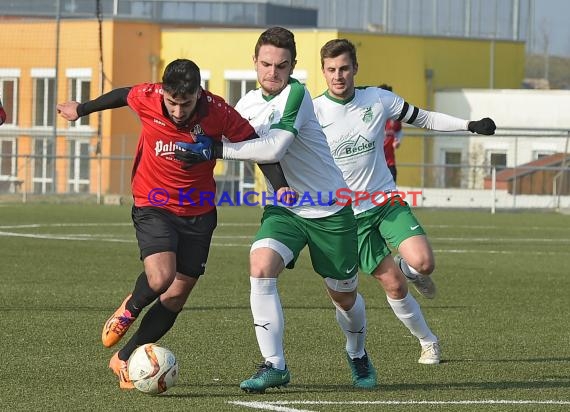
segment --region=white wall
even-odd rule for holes
[[[491,137],[484,137],[470,134],[466,137],[441,136],[434,139],[433,157],[436,163],[445,164],[445,151],[462,151],[462,163],[489,164],[490,153],[507,153],[507,167],[524,164],[536,160],[538,152],[543,154],[563,152],[567,149],[568,139],[570,131],[570,90],[543,90],[511,89],[496,90],[488,89],[462,89],[436,92],[434,100],[435,109],[433,110],[466,119],[477,120],[487,116],[493,118],[498,127],[497,134]],[[483,173],[479,173],[477,179],[463,182],[465,188],[482,188],[483,183],[482,178]],[[513,128],[530,130],[508,130]]]
[[[570,90],[539,90],[517,89],[460,89],[462,90],[439,91],[435,93],[435,110],[441,112],[468,119],[476,120],[485,117],[493,117],[498,127],[519,128],[562,128],[570,130]]]

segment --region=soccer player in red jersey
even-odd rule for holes
[[[395,155],[395,150],[400,146],[402,135],[402,125],[401,121],[393,119],[387,119],[385,127],[384,148],[384,152],[387,166],[391,173],[395,184],[396,183],[397,175],[397,171]],[[392,92],[392,86],[383,84],[378,87]]]
[[[58,114],[70,121],[97,111],[128,106],[139,116],[142,126],[132,172],[132,190],[134,201],[132,216],[144,269],[137,279],[132,292],[104,325],[102,336],[103,346],[111,347],[118,343],[145,307],[154,302],[144,316],[138,329],[124,347],[112,356],[109,366],[118,377],[121,389],[129,389],[134,387],[128,376],[127,363],[129,356],[139,345],[158,341],[173,325],[200,276],[204,274],[212,236],[217,223],[217,214],[214,202],[215,184],[213,172],[215,160],[190,165],[174,158],[176,142],[193,142],[196,135],[206,135],[218,142],[223,136],[233,143],[258,137],[251,125],[220,97],[200,88],[200,70],[191,60],[179,59],[170,63],[165,69],[161,83],[145,83],[113,90],[85,103],[68,102],[57,105]],[[259,165],[275,190],[288,187],[279,163]]]
[[[1,99],[0,101],[0,125],[2,125],[6,120],[6,113],[2,105]]]
[[[402,129],[401,122],[397,120],[389,119],[386,123],[385,129],[384,150],[387,165],[391,173],[396,184],[397,172],[395,156],[395,150],[399,147],[401,140],[401,131]]]

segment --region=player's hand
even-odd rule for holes
[[[196,143],[180,142],[176,142],[176,145],[180,148],[175,150],[175,158],[189,165],[211,160],[218,158],[221,158],[222,150],[222,143],[214,140],[205,135],[196,135]]]
[[[295,205],[299,197],[297,192],[293,188],[289,187],[283,187],[278,189],[276,194],[277,200],[285,206],[289,207]]]
[[[71,101],[69,102],[61,103],[56,105],[57,112],[60,116],[69,121],[76,121],[79,117],[77,111],[77,107],[79,106],[79,102]]]
[[[491,135],[495,134],[496,126],[494,122],[491,118],[484,118],[477,121],[470,121],[468,124],[468,129],[470,132],[485,135]]]

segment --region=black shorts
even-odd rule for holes
[[[170,251],[176,253],[176,270],[180,273],[192,277],[198,277],[204,274],[213,232],[217,225],[217,213],[215,209],[203,215],[184,217],[175,215],[163,209],[151,207],[132,207],[132,218],[136,232],[140,253],[141,260],[153,254]]]

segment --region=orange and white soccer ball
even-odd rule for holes
[[[136,389],[142,392],[150,394],[157,394],[162,393],[175,385],[178,377],[178,364],[175,355],[168,349],[153,343],[149,343],[138,347],[131,355],[128,361],[128,367],[129,377]]]

